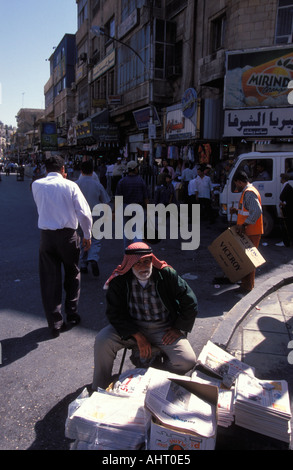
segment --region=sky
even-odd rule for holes
[[[44,86],[50,77],[50,67],[48,59],[54,51],[54,47],[58,46],[65,34],[75,34],[77,30],[77,7],[76,0],[0,0],[0,120],[3,124],[16,127],[17,125],[15,117],[21,108],[29,108],[44,109],[45,105],[44,98]]]

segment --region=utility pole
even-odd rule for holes
[[[154,124],[154,113],[153,108],[154,94],[153,90],[154,80],[154,58],[153,35],[153,0],[150,0],[150,12],[149,16],[150,24],[150,63],[149,86],[149,102],[150,110],[149,133],[149,164],[152,170],[153,167],[154,153],[154,139],[156,136],[156,127]]]

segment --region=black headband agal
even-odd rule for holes
[[[137,255],[135,254],[145,255],[152,254],[153,252],[151,248],[139,248],[135,249],[125,249],[125,254],[128,255]]]

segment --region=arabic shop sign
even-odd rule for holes
[[[196,126],[191,120],[186,118],[183,113],[181,102],[179,105],[175,105],[167,108],[166,117],[166,126],[165,133],[167,141],[173,141],[190,139],[196,137]]]
[[[274,109],[270,109],[231,110],[225,112],[225,120],[224,135],[227,137],[259,137],[263,136],[276,137],[293,136],[293,108],[286,108]]]

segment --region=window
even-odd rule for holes
[[[155,78],[165,78],[168,74],[168,70],[175,65],[175,53],[176,31],[176,24],[172,22],[156,19],[155,22],[155,61]]]
[[[275,44],[283,44],[292,43],[293,23],[293,1],[287,0],[279,0],[277,16],[276,33]]]
[[[121,22],[125,21],[131,14],[136,8],[140,8],[145,4],[145,0],[122,0],[121,3]]]
[[[80,0],[78,3],[78,28],[80,28],[84,22],[85,22],[88,17],[88,5],[87,0]]]
[[[134,34],[130,39],[128,43],[141,57],[142,61],[127,47],[122,46],[117,49],[118,79],[117,87],[118,87],[117,93],[122,94],[126,91],[131,89],[142,83],[148,79],[147,69],[149,68],[149,53],[150,31],[149,25],[146,26]],[[145,70],[144,64],[147,66]]]
[[[237,169],[237,171],[244,171],[248,177],[250,182],[259,181],[257,182],[264,181],[272,181],[273,177],[273,160],[268,158],[269,159],[263,159],[257,160],[251,159],[243,160]],[[237,192],[234,182],[232,180],[232,192]]]
[[[108,96],[111,95],[115,94],[115,90],[114,77],[114,71],[110,71],[108,75]]]
[[[288,173],[291,181],[292,179],[293,181],[293,158],[287,158],[285,161],[285,173]]]
[[[111,71],[107,74],[106,74],[102,77],[94,81],[91,88],[92,92],[92,103],[93,107],[97,107],[96,104],[97,101],[103,99],[107,99],[109,95],[111,95],[115,94],[114,73],[114,71]]]
[[[114,37],[115,37],[115,19],[113,18],[105,24],[105,33],[106,33],[104,37],[105,39],[105,49],[104,54],[105,56],[109,54],[113,49],[115,45],[115,41],[114,41],[110,38],[107,36]]]
[[[225,36],[226,22],[226,16],[225,14],[218,17],[211,22],[211,53],[213,53],[224,47]]]

